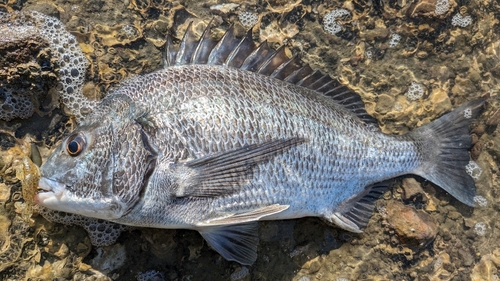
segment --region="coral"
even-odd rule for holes
[[[57,19],[34,11],[32,12],[17,12],[12,14],[0,13],[0,29],[6,36],[0,41],[0,45],[30,37],[39,37],[48,43],[53,56],[57,59],[57,63],[59,67],[59,82],[61,86],[61,96],[62,102],[75,117],[79,120],[95,106],[95,102],[87,99],[82,93],[82,89],[85,73],[88,63],[74,36],[66,31],[63,24]],[[9,89],[0,93],[0,97],[4,97],[2,108],[7,108],[9,112],[22,111],[16,112],[15,116],[25,118],[33,112],[32,105],[28,105],[28,99],[25,97],[20,100],[12,96],[14,92]],[[0,116],[3,119],[12,119],[12,113],[7,116]]]
[[[247,11],[243,11],[238,14],[238,18],[242,25],[247,28],[250,28],[257,24],[258,20],[259,19],[257,14],[250,12]]]
[[[488,204],[487,199],[482,196],[477,195],[476,197],[475,195],[473,199],[476,204],[477,202],[477,205],[482,207],[486,207]]]
[[[482,170],[475,161],[470,161],[465,167],[466,171],[471,177],[475,179],[479,179],[480,175],[482,174]]]
[[[390,39],[389,46],[392,48],[396,47],[399,43],[401,39],[401,36],[398,34],[394,34],[396,33],[392,34]]]
[[[70,225],[77,225],[83,227],[88,233],[92,244],[99,247],[112,245],[123,231],[128,229],[130,227],[98,219],[86,217],[79,215],[50,210],[35,205],[37,211],[45,218],[50,221]]]
[[[435,12],[437,15],[441,15],[447,13],[450,8],[450,4],[449,0],[437,0],[435,8]]]
[[[453,26],[455,26],[466,27],[472,23],[472,18],[469,16],[463,16],[459,13],[458,13],[454,15],[451,22]]]
[[[482,236],[484,236],[487,228],[486,224],[483,222],[477,222],[474,227],[474,231],[477,235]]]
[[[423,85],[420,84],[416,82],[412,82],[406,94],[406,97],[410,100],[414,101],[419,99],[423,96],[424,92],[424,90]]]
[[[342,30],[342,26],[337,23],[338,18],[351,15],[349,11],[344,9],[336,9],[338,10],[333,10],[326,14],[323,20],[324,24],[324,30],[333,35],[338,33]]]

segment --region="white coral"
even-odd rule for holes
[[[453,26],[455,26],[466,27],[472,23],[472,18],[469,16],[463,16],[459,13],[458,13],[454,15],[451,22]]]
[[[437,15],[441,15],[447,13],[450,7],[450,5],[449,0],[437,0],[435,8],[435,12]]]
[[[472,161],[470,161],[465,167],[466,171],[471,177],[475,179],[479,179],[480,175],[482,174],[482,170],[476,162]]]
[[[414,101],[419,99],[423,96],[424,92],[424,90],[423,85],[416,82],[412,82],[406,94],[406,96],[409,100]]]
[[[396,47],[399,43],[401,39],[401,36],[399,34],[393,33],[395,34],[392,34],[390,39],[389,46],[392,48]]]
[[[342,31],[342,26],[337,23],[337,19],[341,17],[347,16],[351,15],[349,11],[345,9],[337,9],[331,11],[325,15],[324,20],[323,18],[324,23],[323,28],[324,26],[325,31],[333,35]]]
[[[484,236],[486,232],[487,227],[485,223],[483,222],[477,222],[474,227],[474,231],[477,235],[482,236]]]
[[[257,14],[251,12],[245,11],[239,13],[238,18],[242,25],[247,28],[250,28],[257,24],[258,20],[259,19]]]

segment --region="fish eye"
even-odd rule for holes
[[[83,147],[84,149],[86,143],[84,138],[78,134],[69,137],[66,146],[66,151],[67,151],[69,155],[74,157],[79,155],[83,150]]]

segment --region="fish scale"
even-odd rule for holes
[[[283,47],[274,52],[265,44],[255,46],[249,33],[241,40],[235,38],[231,27],[219,42],[212,40],[208,27],[199,41],[188,31],[176,52],[171,47],[171,40],[167,39],[166,69],[129,79],[107,95],[70,136],[63,141],[41,168],[40,191],[35,198],[38,204],[49,209],[73,213],[132,226],[193,229],[199,231],[208,243],[226,259],[249,265],[257,259],[257,222],[263,220],[290,219],[314,215],[349,231],[360,232],[370,219],[376,199],[389,187],[385,180],[405,174],[416,174],[438,185],[465,204],[474,205],[475,184],[465,170],[471,144],[469,125],[480,113],[485,100],[470,101],[438,119],[405,135],[386,135],[376,128],[376,120],[369,116],[360,97],[334,79],[286,57]]]
[[[173,105],[156,104],[154,108],[149,106],[156,103],[142,102],[164,94],[151,89],[149,85],[134,85],[133,90],[125,90],[109,95],[108,99],[115,99],[114,95],[133,93],[141,98],[137,105],[145,112],[154,112],[149,114],[162,116],[171,107],[179,108],[172,116],[165,118],[172,121],[171,126],[177,135],[183,136],[187,154],[193,157],[227,151],[253,143],[261,143],[275,138],[308,137],[308,143],[292,149],[255,171],[251,183],[260,182],[259,188],[254,184],[241,187],[242,191],[227,197],[218,198],[207,204],[205,212],[221,212],[225,213],[244,210],[256,205],[285,204],[300,200],[290,196],[298,188],[286,181],[279,180],[289,178],[288,174],[298,174],[307,179],[301,188],[307,187],[308,209],[324,209],[330,205],[337,205],[370,184],[408,172],[418,166],[417,154],[412,144],[403,137],[375,134],[360,123],[347,119],[336,120],[339,109],[333,111],[323,104],[317,103],[314,99],[308,103],[305,110],[298,108],[297,104],[304,103],[300,88],[295,86],[281,87],[267,87],[274,82],[267,77],[249,72],[233,74],[238,71],[221,67],[221,72],[229,72],[225,78],[221,80],[221,74],[212,75],[216,81],[204,80],[205,87],[188,86],[194,82],[177,75],[159,75],[155,73],[151,79],[144,79],[154,84],[168,85],[175,83],[186,94]],[[197,77],[199,73],[214,71],[218,66],[204,66],[200,65],[180,70],[181,73],[187,72],[190,77]],[[260,81],[246,91],[232,91],[236,81]],[[309,215],[328,216],[332,208],[326,213],[302,213],[292,207],[281,215],[286,217],[288,211],[299,217]],[[164,137],[160,137],[155,145],[168,151],[172,150],[171,141]],[[265,197],[266,192],[255,193],[256,189],[264,190],[270,187],[282,191],[271,197]],[[330,193],[328,197],[314,189],[325,190],[348,190],[345,195],[341,192]],[[290,168],[288,172],[282,168],[288,163],[297,164],[299,169]],[[364,131],[362,142],[351,137]],[[396,151],[403,155],[400,161],[390,155]],[[246,202],[243,206],[232,207],[235,202]],[[184,221],[185,217],[173,219],[176,224]],[[235,120],[238,125],[229,130],[230,124]],[[298,101],[293,102],[289,101],[293,96],[300,97]],[[258,172],[262,170],[275,171],[271,174]],[[295,155],[296,150],[297,154],[313,156],[309,158]],[[239,119],[234,116],[235,111],[240,112]],[[281,102],[277,97],[282,97],[286,101]],[[297,115],[298,111],[309,115]],[[327,143],[331,145],[317,145],[317,143]],[[288,126],[279,126],[285,122]],[[254,93],[261,93],[260,98]],[[179,159],[168,159],[174,162]],[[325,173],[324,169],[333,173]],[[303,204],[297,204],[301,209]],[[252,115],[245,113],[252,111]],[[318,116],[317,112],[324,112]],[[172,209],[173,214],[178,212]],[[150,225],[156,227],[162,225]]]

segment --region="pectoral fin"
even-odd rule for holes
[[[199,231],[200,233],[211,247],[224,257],[227,260],[237,262],[244,265],[250,265],[254,263],[257,258],[258,235],[257,234],[258,226],[257,222],[242,224],[204,227]]]
[[[173,168],[174,178],[176,185],[172,190],[173,196],[178,197],[215,197],[230,194],[236,191],[248,181],[257,165],[268,160],[277,155],[283,153],[292,147],[296,146],[305,142],[306,140],[302,138],[290,138],[270,141],[263,143],[250,145],[240,148],[210,155],[181,164]]]

